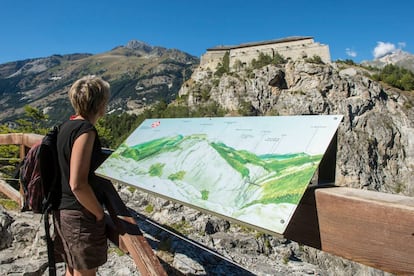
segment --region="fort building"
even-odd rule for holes
[[[272,40],[257,42],[246,43],[233,46],[226,46],[222,45],[207,49],[206,53],[201,56],[200,67],[205,69],[216,70],[219,63],[222,63],[225,52],[229,53],[229,61],[230,70],[234,70],[234,65],[237,61],[243,67],[248,66],[253,59],[258,59],[260,52],[273,58],[277,54],[281,55],[283,58],[295,60],[302,58],[311,58],[314,56],[319,56],[324,63],[331,63],[329,48],[328,45],[324,45],[317,42],[314,42],[313,37],[305,36],[296,36],[294,37],[290,37]]]

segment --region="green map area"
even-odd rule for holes
[[[226,131],[209,130],[206,124],[202,124],[205,133],[199,132],[193,121],[172,121],[160,120],[159,127],[149,127],[151,122],[144,122],[140,129],[122,144],[96,171],[99,175],[122,182],[182,203],[226,217],[236,221],[278,233],[282,233],[316,171],[323,156],[324,150],[315,150],[321,145],[312,142],[320,131],[325,129],[318,125],[309,131],[309,141],[305,139],[307,146],[299,147],[289,140],[282,138],[291,136],[290,132],[279,133],[263,131],[268,137],[257,137],[244,123],[242,129],[237,126],[238,119],[232,124],[227,124]],[[290,146],[285,153],[275,152],[285,144]],[[171,130],[174,122],[176,129],[173,131],[161,128],[167,123]],[[226,139],[229,132],[229,125],[234,136]],[[338,125],[337,121],[334,129],[330,131],[332,136]],[[324,140],[329,142],[332,137]]]
[[[302,196],[303,190],[301,183],[308,180],[313,175],[322,155],[310,156],[303,153],[280,155],[274,155],[270,154],[259,156],[244,150],[239,151],[227,146],[222,143],[208,143],[233,169],[239,173],[242,180],[247,184],[245,187],[247,193],[251,193],[261,188],[261,197],[250,202],[245,202],[241,208],[254,204],[261,203],[280,203],[284,202],[288,203],[297,204]],[[191,141],[196,141],[205,140],[204,135],[193,135],[188,137],[179,136],[168,138],[161,138],[131,147],[124,145],[120,147],[123,149],[119,151],[113,156],[117,155],[137,161],[143,160],[168,152],[179,151],[182,147],[186,140]],[[167,164],[163,163],[155,163],[150,167],[149,171],[141,173],[156,177],[163,177],[163,167]],[[186,179],[186,170],[181,170],[165,176],[172,181],[181,181],[185,180],[199,182],[197,179]],[[256,178],[250,175],[249,167],[261,168],[264,173],[261,178]],[[209,192],[208,187],[200,194],[204,200],[207,200]]]

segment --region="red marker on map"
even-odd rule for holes
[[[152,128],[155,128],[159,126],[160,125],[160,121],[155,121],[157,122],[153,122],[151,125]]]

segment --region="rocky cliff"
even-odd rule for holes
[[[338,130],[338,142],[336,176],[336,185],[368,189],[392,193],[414,196],[414,183],[412,179],[414,164],[414,142],[412,138],[414,134],[414,92],[405,92],[385,86],[370,79],[370,72],[360,67],[350,66],[340,63],[326,64],[310,63],[302,60],[279,65],[268,65],[259,69],[235,72],[217,77],[210,71],[196,70],[191,79],[181,89],[179,95],[193,108],[214,101],[233,115],[245,114],[250,115],[301,115],[340,114],[345,116]]]

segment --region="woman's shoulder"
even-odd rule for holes
[[[95,126],[90,122],[86,120],[82,120],[78,119],[76,120],[69,120],[63,123],[61,127],[61,128],[78,129],[95,129]]]
[[[63,134],[66,136],[68,135],[76,138],[77,137],[84,133],[92,131],[96,133],[97,132],[95,127],[93,124],[86,120],[68,120],[61,125],[60,130],[59,132]]]

